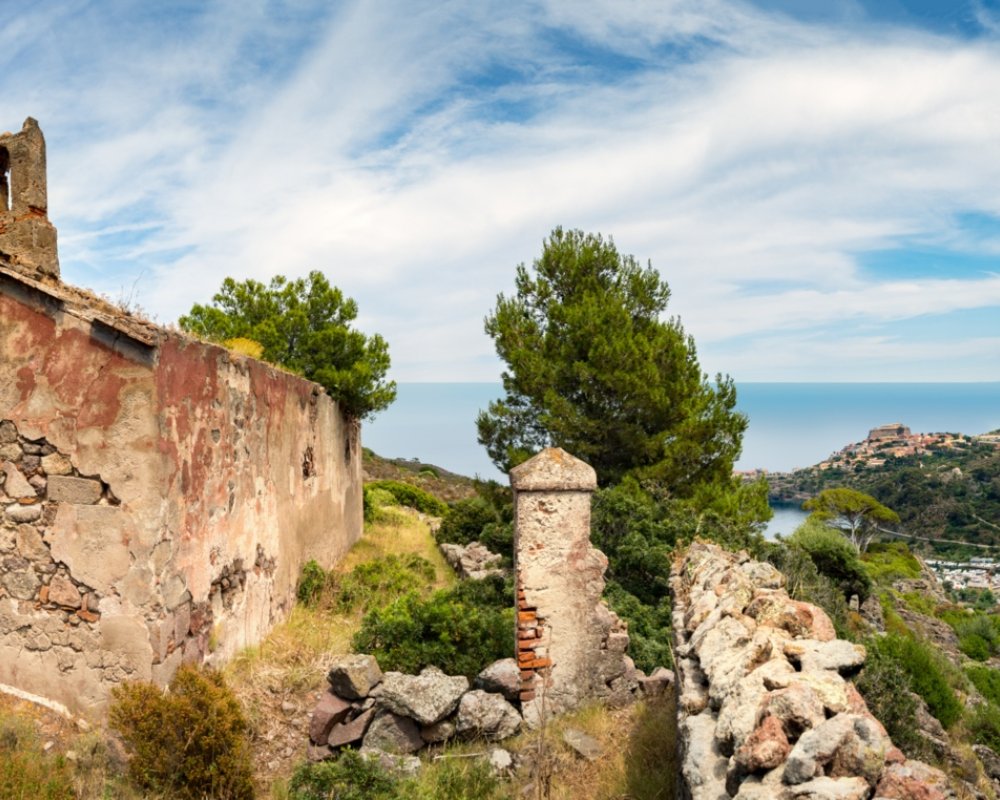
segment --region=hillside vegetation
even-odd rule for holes
[[[926,454],[886,458],[883,464],[873,465],[834,460],[828,468],[812,467],[785,474],[768,476],[772,501],[800,504],[824,489],[843,486],[856,489],[871,495],[899,514],[901,531],[934,540],[951,540],[1000,546],[1000,449],[995,445],[966,439],[955,442],[951,447],[932,446]],[[967,556],[974,550],[943,542],[933,547],[938,553]],[[916,541],[914,547],[926,550],[926,543]]]

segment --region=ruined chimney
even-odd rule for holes
[[[56,230],[47,216],[46,157],[44,137],[35,119],[29,117],[18,134],[0,133],[0,265],[39,280],[59,280]]]

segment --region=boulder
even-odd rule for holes
[[[814,728],[826,721],[824,705],[815,691],[809,686],[797,682],[783,689],[773,691],[764,698],[759,711],[759,717],[769,716],[775,718],[781,725],[786,735],[793,740],[797,739],[807,730]]]
[[[357,742],[362,740],[376,712],[372,709],[368,709],[349,721],[340,722],[333,725],[328,735],[327,742],[330,747],[340,747]]]
[[[450,715],[458,705],[460,699],[469,687],[469,680],[463,676],[448,676],[436,667],[427,667],[416,676],[395,672],[385,673],[382,683],[372,692],[380,705],[399,715],[410,717],[422,725],[432,725]]]
[[[423,740],[429,744],[436,743],[442,743],[454,737],[456,733],[456,723],[451,719],[445,719],[431,725],[421,727],[420,733]]]
[[[456,731],[463,736],[483,738],[492,741],[498,741],[513,735],[521,727],[522,719],[518,711],[499,694],[485,692],[481,690],[474,690],[462,695],[456,718]]]
[[[579,756],[589,761],[594,761],[600,758],[603,753],[603,749],[599,742],[593,737],[577,729],[571,728],[566,728],[562,734],[562,738],[565,744]]]
[[[893,764],[887,765],[876,789],[875,795],[882,800],[943,800],[953,797],[947,778],[942,772],[921,762],[911,760],[901,764]]]
[[[788,757],[783,777],[786,783],[793,785],[807,782],[825,773],[831,777],[860,776],[873,786],[880,775],[886,752],[891,745],[880,726],[869,717],[847,713],[836,715],[803,734],[796,743]]]
[[[330,732],[334,725],[347,719],[352,710],[351,704],[331,692],[327,691],[323,693],[313,711],[309,727],[310,740],[317,745],[325,745]]]
[[[678,733],[683,743],[683,753],[681,765],[681,771],[692,800],[720,800],[729,796],[726,790],[726,776],[727,760],[720,751],[714,738],[715,728],[715,721],[711,713],[705,712],[694,716],[689,716],[681,720]]]
[[[990,748],[984,745],[974,744],[973,749],[983,765],[986,773],[992,780],[1000,780],[1000,757]]]
[[[372,655],[358,654],[349,654],[337,657],[331,666],[327,678],[334,693],[349,700],[360,700],[366,698],[371,691],[382,679],[382,673],[376,660]]]
[[[863,666],[867,652],[863,646],[839,639],[822,642],[806,639],[800,639],[787,642],[783,652],[794,663],[798,663],[803,671],[830,670],[842,673],[851,673]]]
[[[508,701],[513,702],[518,701],[521,688],[520,672],[514,658],[507,658],[493,662],[478,674],[473,684],[475,688],[490,692],[502,694]]]
[[[745,772],[750,773],[773,769],[783,763],[791,750],[791,746],[780,721],[775,716],[766,716],[758,728],[754,730],[735,754],[735,760]]]
[[[363,749],[369,751],[380,751],[397,754],[411,754],[422,748],[424,743],[417,725],[412,719],[387,711],[381,711],[373,717],[363,738]]]
[[[853,777],[833,778],[823,776],[787,789],[787,798],[797,800],[866,800],[871,792],[868,784],[863,778]]]
[[[649,697],[662,696],[668,694],[672,689],[676,681],[674,672],[664,667],[658,667],[648,676],[640,676],[638,679],[639,687],[644,696]]]

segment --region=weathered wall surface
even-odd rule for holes
[[[132,320],[67,287],[40,284],[0,266],[0,682],[59,701],[81,714],[101,714],[111,686],[124,679],[168,680],[182,660],[220,659],[259,639],[290,605],[301,563],[311,557],[330,567],[360,534],[362,522],[359,436],[319,386],[228,351]]]
[[[587,698],[625,699],[636,689],[641,674],[626,654],[629,638],[624,626],[601,600],[608,558],[590,544],[590,497],[597,485],[593,468],[558,448],[549,448],[510,471],[515,503],[515,569],[517,588],[517,646],[522,688],[520,697],[525,718],[532,725],[542,713],[559,713],[573,708]]]
[[[866,800],[870,798],[940,800],[953,796],[943,773],[921,762],[907,759],[891,742],[882,725],[870,714],[862,697],[847,678],[864,664],[865,648],[836,638],[833,625],[821,608],[788,598],[781,573],[770,565],[753,561],[744,553],[735,556],[712,544],[694,543],[673,570],[671,584],[674,600],[673,623],[679,688],[679,737],[682,767],[680,796],[689,800],[793,800]]]

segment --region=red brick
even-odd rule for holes
[[[537,613],[533,610],[528,611],[518,611],[518,620],[527,622],[528,621],[533,621],[537,619]]]

